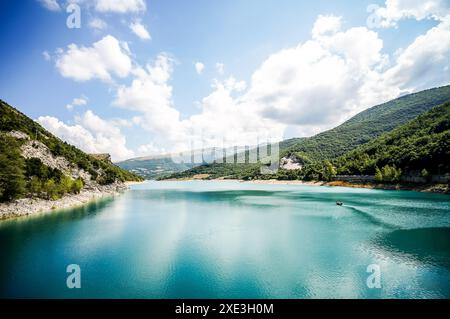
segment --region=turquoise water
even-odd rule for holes
[[[300,298],[450,298],[450,199],[449,195],[425,194],[412,192],[285,185],[262,185],[233,182],[150,182],[136,186],[121,196],[91,204],[81,208],[0,222],[0,297],[81,298]],[[77,263],[81,269],[81,289],[68,289],[66,285],[66,266]],[[378,265],[381,275],[381,288],[370,289],[366,283],[368,276],[367,267],[372,264]],[[337,200],[345,202],[343,207],[335,206]]]

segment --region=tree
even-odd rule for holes
[[[336,168],[332,165],[330,161],[325,161],[324,163],[323,174],[323,178],[328,181],[329,181],[334,177],[335,177],[337,173]]]
[[[42,183],[40,179],[36,176],[33,176],[29,182],[28,185],[28,189],[31,194],[39,196],[41,194],[42,190]]]
[[[71,188],[71,192],[75,194],[79,194],[84,185],[83,181],[80,177],[72,182]]]
[[[44,190],[47,195],[47,199],[55,200],[59,198],[58,195],[58,187],[54,180],[52,179],[48,180],[47,180],[44,185]]]
[[[375,180],[378,182],[383,182],[383,176],[380,169],[377,167],[376,166],[375,173]]]
[[[9,201],[18,198],[25,193],[24,163],[24,159],[21,155],[18,142],[14,138],[3,135],[0,135],[0,201]]]

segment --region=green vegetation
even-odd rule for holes
[[[57,169],[53,169],[46,166],[38,159],[34,158],[25,160],[25,177],[27,181],[27,186],[28,194],[32,196],[54,200],[60,198],[68,193],[77,194],[81,191],[84,186],[84,182],[81,178],[73,179],[65,175]]]
[[[25,193],[24,165],[24,161],[20,154],[18,142],[13,138],[1,135],[0,136],[0,201],[6,201],[18,198]]]
[[[313,137],[299,140],[297,144],[290,140],[291,146],[285,149],[281,144],[282,156],[289,154],[307,154],[310,159],[316,161],[320,161],[328,159],[333,159],[344,154],[358,146],[366,143],[381,135],[394,129],[406,123],[432,108],[450,100],[450,86],[432,89],[409,95],[404,96],[386,103],[373,107],[360,113],[341,125],[335,128],[317,135]]]
[[[408,149],[405,145],[403,149],[391,150],[392,161],[387,159],[378,161],[373,155],[376,150],[358,153],[358,158],[350,152],[358,147],[374,140],[386,133],[405,124],[450,99],[450,86],[446,86],[408,95],[371,108],[360,113],[338,127],[309,138],[290,139],[280,143],[280,157],[294,155],[305,163],[305,167],[300,172],[280,170],[277,175],[260,175],[259,170],[260,164],[245,165],[241,164],[215,164],[199,166],[180,173],[169,175],[168,178],[188,178],[200,174],[209,174],[211,178],[266,179],[270,178],[283,179],[330,180],[336,175],[347,174],[365,174],[374,175],[376,167],[382,168],[387,165],[399,167],[404,171],[408,171],[414,168],[421,170],[425,168],[434,173],[448,171],[442,164],[440,159],[429,157],[433,152],[436,157],[438,152],[429,148],[442,147],[441,156],[449,146],[442,140],[438,141],[424,135],[414,148]],[[436,167],[432,168],[433,164],[439,162]],[[441,130],[446,124],[441,123]],[[429,123],[421,123],[426,127]],[[403,156],[405,161],[398,159]],[[410,162],[405,160],[409,157]],[[438,147],[435,143],[439,143]]]
[[[401,177],[402,171],[401,169],[397,169],[395,165],[393,166],[385,165],[381,170],[377,167],[376,166],[375,173],[375,180],[378,182],[390,183],[395,182],[399,182]]]
[[[402,172],[427,178],[432,174],[439,175],[450,172],[450,101],[440,106],[434,108],[428,112],[419,116],[410,122],[368,143],[357,148],[334,161],[339,174],[349,175],[360,174],[375,175],[377,180],[391,182],[398,181]]]
[[[132,173],[122,169],[108,162],[97,159],[62,141],[47,131],[38,124],[17,110],[0,100],[0,201],[7,201],[26,196],[32,196],[51,199],[57,199],[68,193],[79,193],[85,184],[81,178],[73,179],[64,175],[61,171],[47,167],[38,159],[24,159],[21,155],[20,147],[25,142],[9,136],[5,133],[13,131],[19,131],[25,133],[33,139],[45,144],[54,156],[60,156],[66,158],[74,168],[80,168],[91,174],[92,178],[102,185],[109,184],[116,182],[135,181],[143,180],[142,178]]]

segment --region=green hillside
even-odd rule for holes
[[[368,109],[360,113],[336,128],[332,129],[309,138],[290,139],[280,143],[280,157],[293,154],[307,163],[319,163],[325,160],[332,160],[369,141],[406,123],[432,108],[450,100],[450,85],[445,87],[435,88],[404,96],[388,102]],[[212,178],[224,177],[244,179],[256,177],[259,171],[258,167],[239,164],[213,164],[197,167],[181,173],[170,175],[169,178],[184,178],[199,174],[210,174]],[[281,171],[282,179],[298,178],[293,172],[288,172],[286,177]],[[317,170],[313,165],[309,165],[313,172]]]
[[[405,96],[371,108],[360,113],[336,128],[330,130],[319,134],[313,137],[302,140],[284,150],[284,154],[289,153],[293,153],[306,154],[312,160],[320,160],[331,159],[344,154],[359,145],[366,143],[374,138],[399,126],[406,123],[434,107],[450,100],[450,86],[440,87]]]
[[[446,173],[450,173],[450,101],[419,116],[410,122],[368,143],[361,146],[339,158],[334,161],[338,174],[352,175],[355,174],[366,174],[371,175],[383,173],[383,167],[394,168],[404,174],[418,173],[425,177],[434,174],[442,175]]]
[[[75,147],[64,142],[50,133],[37,123],[6,103],[0,100],[0,201],[5,201],[34,194],[40,197],[57,198],[67,193],[80,191],[86,183],[82,178],[74,179],[63,174],[60,170],[48,167],[38,158],[32,158],[26,159],[21,156],[21,146],[25,144],[27,140],[12,137],[8,134],[14,131],[27,134],[34,148],[38,148],[39,142],[46,146],[55,157],[63,157],[70,163],[71,169],[82,169],[91,176],[93,182],[103,185],[111,184],[115,182],[134,181],[142,180],[142,178],[118,167],[109,162],[100,160],[83,152]]]
[[[191,168],[196,165],[185,163],[177,163],[173,161],[169,154],[167,157],[151,158],[141,158],[131,159],[124,161],[116,163],[116,165],[120,167],[136,174],[143,177],[148,180],[152,180],[165,175],[172,174],[180,172],[187,170]]]

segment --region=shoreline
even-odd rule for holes
[[[36,198],[27,198],[19,199],[9,203],[0,203],[0,222],[5,220],[44,213],[49,213],[58,210],[74,208],[82,206],[96,200],[122,194],[130,185],[125,183],[101,186],[100,185],[92,189],[83,189],[80,194],[69,194],[55,201]]]
[[[400,190],[422,192],[444,194],[450,194],[450,189],[448,185],[444,184],[427,184],[423,185],[405,184],[381,184],[359,183],[353,183],[341,181],[333,181],[329,182],[319,181],[284,180],[248,180],[250,181],[235,179],[222,179],[224,178],[215,179],[182,178],[184,179],[173,179],[161,180],[162,182],[167,181],[203,181],[226,182],[235,182],[266,185],[294,185],[317,186],[342,187],[388,190]]]

